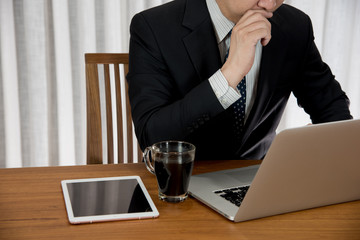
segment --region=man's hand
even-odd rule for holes
[[[235,89],[238,84],[250,70],[254,61],[256,45],[259,40],[264,47],[268,44],[271,38],[271,25],[267,18],[272,17],[273,13],[263,10],[248,10],[235,26],[232,31],[229,55],[227,60],[221,69],[222,72],[231,87]]]

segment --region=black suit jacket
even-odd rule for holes
[[[147,10],[134,16],[130,29],[130,61],[128,78],[129,94],[136,134],[142,149],[156,142],[166,140],[183,140],[191,142],[197,147],[196,159],[260,159],[264,157],[271,143],[291,91],[297,98],[299,103],[311,117],[313,123],[339,120],[351,118],[348,107],[348,99],[333,76],[329,68],[322,60],[314,43],[311,21],[304,13],[287,5],[281,6],[274,14],[270,21],[272,25],[272,38],[269,44],[263,49],[255,103],[246,122],[242,139],[237,141],[233,135],[231,114],[221,106],[210,85],[208,80],[222,65],[213,27],[205,0],[176,0],[162,6]]]

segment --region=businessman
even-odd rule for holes
[[[352,118],[348,109],[349,101],[327,65],[323,62],[315,45],[311,21],[305,13],[285,4],[280,0],[177,0],[135,15],[130,26],[130,58],[128,79],[129,87],[129,94],[136,134],[142,149],[156,142],[166,140],[184,140],[192,143],[197,147],[195,159],[263,159],[275,135],[276,130],[291,92],[296,96],[298,103],[310,116],[313,123],[318,123],[348,119]]]

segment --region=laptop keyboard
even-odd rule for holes
[[[251,185],[247,185],[247,186],[236,187],[223,189],[214,191],[214,193],[223,198],[229,201],[239,207],[245,196],[250,186]]]

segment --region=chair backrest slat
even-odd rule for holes
[[[118,152],[124,152],[123,141],[119,138],[125,137],[124,134],[123,126],[122,107],[121,91],[120,74],[119,65],[117,64],[114,65],[115,83],[116,100],[117,120],[117,130],[118,139],[117,143],[118,147]]]
[[[126,109],[127,125],[127,129],[133,129],[131,114],[131,110],[129,98],[128,94],[126,94]],[[128,144],[128,151],[129,157],[133,157],[133,149],[131,148],[132,144]],[[128,141],[133,141],[133,137],[132,132],[127,131],[127,137]],[[128,64],[125,64],[124,67],[124,74],[127,75],[129,69]],[[137,148],[138,156],[143,156],[138,144]],[[125,83],[125,91],[128,92],[128,84],[126,80]],[[138,157],[140,161],[142,159]]]
[[[107,136],[108,152],[107,157],[108,155],[108,163],[114,163],[114,157],[113,142],[113,138],[112,109],[111,96],[110,75],[109,64],[104,64],[104,74],[105,90],[106,106],[106,110],[107,132]]]
[[[99,85],[99,72],[98,67],[103,64],[104,72],[105,97],[106,113],[107,153],[108,163],[114,163],[114,152],[113,145],[114,141],[113,130],[113,125],[112,104],[115,104],[116,113],[117,136],[118,162],[131,162],[141,161],[142,157],[142,153],[137,142],[133,147],[133,128],[130,105],[128,95],[128,85],[125,77],[128,72],[128,54],[100,53],[85,53],[87,97],[87,164],[99,163],[103,163],[102,148],[102,135],[100,94]],[[114,72],[115,90],[111,91],[111,72],[112,68]],[[123,127],[123,121],[126,121],[126,136]],[[115,92],[115,103],[112,100],[111,93]],[[137,159],[134,161],[134,156],[133,151],[137,152]],[[127,160],[124,156],[125,148],[127,153]],[[124,148],[125,138],[128,146]],[[120,83],[124,80],[124,86]],[[122,92],[122,86],[126,88]],[[121,96],[125,91],[125,97]],[[120,66],[124,68],[122,72]],[[126,117],[122,115],[125,112]]]

